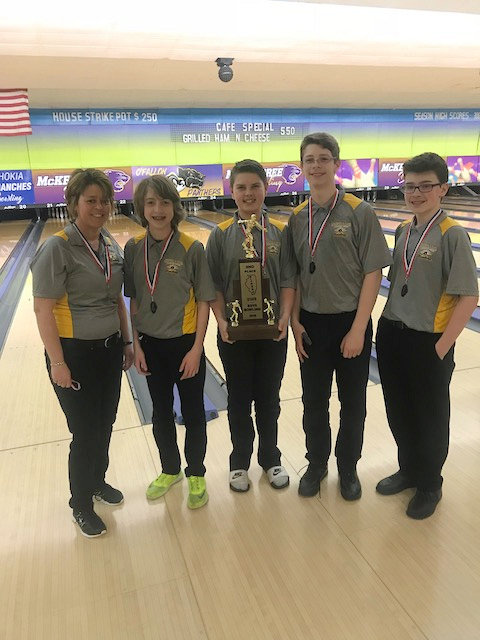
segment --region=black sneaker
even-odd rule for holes
[[[352,501],[357,500],[361,497],[362,491],[361,486],[356,470],[346,471],[339,472],[340,486],[341,494],[344,499],[348,501]]]
[[[394,495],[403,491],[409,488],[412,488],[416,485],[401,471],[399,471],[379,481],[376,487],[376,491],[382,495]]]
[[[106,533],[107,530],[105,525],[101,518],[96,514],[93,509],[73,512],[73,519],[78,525],[82,534],[86,537],[97,537]]]
[[[328,472],[327,464],[320,466],[309,464],[306,471],[300,480],[298,491],[299,495],[306,497],[313,497],[320,491],[320,483],[326,476]]]
[[[95,500],[111,506],[115,506],[120,504],[124,502],[124,497],[121,491],[107,484],[105,484],[101,489],[95,492],[93,496]]]
[[[414,496],[410,501],[407,508],[406,513],[410,518],[421,520],[430,517],[435,511],[437,505],[442,497],[442,491],[441,489],[434,491],[422,491],[417,489],[417,490]]]

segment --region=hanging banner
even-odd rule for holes
[[[34,203],[34,194],[32,180],[32,174],[30,170],[0,170],[0,207],[19,207],[29,205]]]
[[[480,182],[479,169],[479,156],[462,156],[464,157],[453,156],[447,157],[447,162],[449,173],[448,180],[451,185],[474,183]]]
[[[148,176],[159,175],[164,176],[171,180],[175,186],[181,198],[214,198],[223,196],[222,171],[222,165],[186,165],[182,166],[174,165],[169,166],[138,166],[132,167],[133,185],[135,189],[140,181]]]
[[[380,187],[400,187],[404,184],[403,171],[403,165],[407,158],[379,158],[378,185]]]
[[[267,193],[270,195],[278,194],[276,195],[301,192],[304,190],[304,176],[298,162],[266,162],[262,164],[266,172],[268,181],[268,186]],[[231,195],[230,182],[230,174],[234,164],[223,164],[223,187],[225,195]]]

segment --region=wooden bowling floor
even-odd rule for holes
[[[480,420],[477,400],[480,396],[480,335],[466,330],[458,340],[452,386],[451,450],[444,471],[444,497],[433,517],[420,523],[407,518],[404,512],[412,491],[388,498],[375,494],[376,481],[395,470],[395,446],[388,430],[380,385],[369,384],[364,452],[358,468],[363,487],[362,500],[348,504],[339,495],[334,458],[318,498],[302,499],[297,495],[298,480],[306,464],[302,426],[301,389],[292,339],[282,391],[279,443],[291,481],[289,489],[273,491],[253,456],[250,472],[251,488],[246,494],[232,493],[228,486],[229,435],[226,411],[208,424],[207,479],[210,498],[208,506],[193,512],[186,507],[187,488],[185,480],[156,502],[146,501],[145,488],[161,469],[150,427],[141,427],[127,382],[123,381],[122,395],[112,440],[107,480],[124,491],[126,501],[119,507],[96,506],[108,528],[108,534],[92,541],[81,536],[69,517],[67,467],[69,433],[46,374],[32,309],[31,278],[26,283],[0,362],[0,506],[5,518],[0,539],[0,638],[7,640],[204,640],[478,640],[480,624],[480,517],[475,489],[480,480]],[[111,220],[107,227],[122,244],[140,228],[121,216]],[[210,323],[206,344],[207,355],[217,366],[214,322]],[[339,407],[335,390],[331,402],[332,429],[336,433]],[[61,228],[63,221],[48,221],[43,237]],[[385,300],[379,299],[373,315],[376,321]],[[183,447],[184,428],[178,427],[179,444]],[[189,233],[206,231],[192,224]]]
[[[1,268],[10,255],[18,240],[30,223],[30,220],[15,220],[11,221],[0,221],[0,268]]]

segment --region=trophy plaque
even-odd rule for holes
[[[228,334],[231,340],[273,339],[278,337],[279,333],[273,306],[275,302],[270,296],[270,279],[263,274],[262,261],[256,254],[253,244],[252,228],[256,227],[265,231],[257,221],[256,216],[252,215],[249,220],[239,220],[238,223],[244,227],[245,240],[242,245],[246,257],[239,260],[239,279],[233,281],[233,290],[234,300],[227,305]]]

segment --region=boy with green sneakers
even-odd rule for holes
[[[173,184],[162,175],[145,178],[136,188],[134,199],[135,210],[148,229],[125,245],[125,294],[131,298],[130,307],[134,339],[134,363],[139,374],[146,376],[153,405],[153,434],[160,453],[162,472],[147,488],[146,496],[153,500],[163,496],[173,485],[182,480],[181,462],[173,413],[173,385],[177,385],[186,429],[185,442],[186,474],[189,486],[187,506],[192,509],[200,508],[209,500],[206,488],[204,460],[207,442],[205,412],[203,399],[206,365],[203,344],[209,316],[209,301],[215,299],[215,292],[202,244],[178,230],[178,224],[184,216],[179,195]]]

